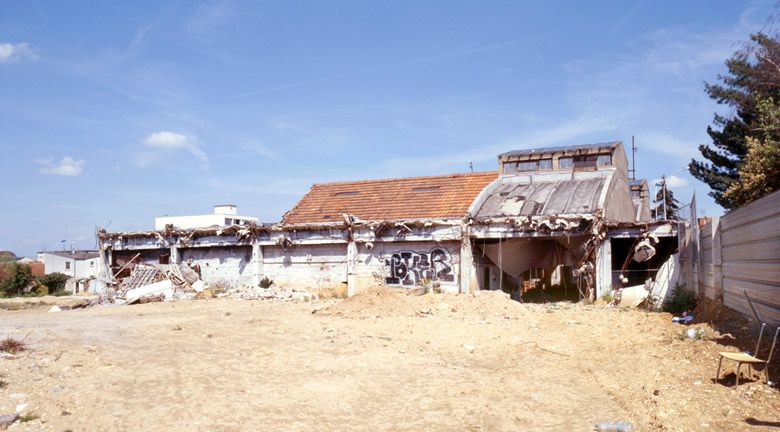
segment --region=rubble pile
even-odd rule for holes
[[[303,290],[284,288],[273,286],[266,288],[247,286],[226,289],[223,293],[217,294],[217,297],[226,297],[247,300],[284,301],[303,301],[305,302],[317,299],[316,294]]]
[[[200,299],[217,297],[247,300],[282,301],[310,301],[318,298],[315,294],[302,290],[283,288],[272,285],[266,288],[249,286],[229,287],[219,283],[209,286],[200,279],[200,268],[190,262],[179,264],[136,264],[132,266],[128,276],[120,280],[114,288],[110,288],[106,294],[95,300],[94,304],[130,304],[163,301]]]

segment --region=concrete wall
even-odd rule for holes
[[[251,265],[252,251],[251,246],[233,246],[229,247],[189,248],[179,248],[180,261],[185,262],[191,259],[200,266],[202,279],[212,282],[224,281],[234,286],[241,285],[248,285],[252,283],[252,269]]]
[[[347,243],[327,244],[296,246],[291,247],[285,250],[280,246],[262,246],[262,252],[263,258],[261,275],[272,279],[278,286],[308,289],[315,289],[338,288],[347,282]]]
[[[358,291],[369,286],[373,286],[385,284],[392,287],[411,288],[423,279],[438,280],[443,290],[450,292],[458,292],[460,280],[460,265],[461,245],[460,241],[433,242],[429,241],[416,241],[414,242],[387,242],[375,243],[370,250],[365,244],[358,245],[357,263],[355,271],[357,278]]]
[[[705,225],[701,227],[699,242],[700,247],[699,254],[699,294],[715,299],[717,295],[714,278],[713,250],[714,238],[715,233],[718,232],[718,218],[713,218],[713,222]]]
[[[732,211],[710,224],[703,226],[701,230],[700,270],[699,289],[709,297],[717,299],[722,298],[725,305],[748,315],[752,314],[742,291],[746,291],[751,298],[756,300],[755,306],[762,319],[769,319],[780,323],[780,190],[748,205]],[[704,257],[710,249],[711,244],[711,256]]]

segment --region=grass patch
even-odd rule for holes
[[[696,294],[692,291],[687,289],[688,288],[684,285],[679,284],[675,286],[674,291],[671,297],[664,305],[664,312],[679,313],[687,311],[691,311],[695,309],[697,302]]]
[[[34,413],[30,412],[31,413],[26,413],[19,416],[18,420],[20,423],[24,423],[36,420],[40,418],[40,416]]]
[[[347,298],[347,292],[348,294],[346,283],[336,287],[330,288],[323,288],[319,290],[319,294],[320,298],[325,299],[342,299]]]

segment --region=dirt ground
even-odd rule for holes
[[[734,391],[734,363],[724,364],[726,379],[713,383],[718,351],[744,349],[738,341],[752,334],[749,323],[729,320],[738,336],[726,335],[722,324],[684,326],[671,323],[669,314],[565,303],[519,304],[492,292],[477,296],[432,294],[416,297],[385,289],[371,291],[346,300],[289,303],[217,299],[81,309],[47,314],[48,305],[22,310],[0,310],[0,337],[24,338],[31,349],[12,358],[0,358],[0,415],[13,413],[19,404],[27,404],[28,422],[15,422],[10,431],[165,431],[172,430],[217,431],[274,430],[328,431],[337,430],[521,430],[590,431],[598,421],[629,421],[640,431],[696,431],[775,430],[780,426],[780,390],[766,386],[756,375]],[[688,328],[704,329],[702,339],[686,338]]]

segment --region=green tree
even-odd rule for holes
[[[15,263],[11,263],[7,277],[0,282],[0,293],[6,296],[17,296],[22,294],[24,289],[33,281],[33,278],[30,267],[26,265]]]
[[[61,293],[64,291],[67,280],[70,278],[68,275],[57,272],[47,274],[39,278],[39,282],[43,285],[47,287],[49,294],[53,294]]]
[[[652,210],[654,218],[657,219],[673,220],[678,218],[678,211],[680,207],[679,201],[675,198],[672,190],[666,185],[667,179],[664,175],[660,182],[656,183],[657,190],[655,200],[656,205]],[[664,199],[666,203],[666,207],[664,209]]]
[[[719,84],[705,84],[705,92],[718,103],[731,107],[735,115],[727,117],[718,114],[714,114],[713,125],[707,128],[707,133],[711,137],[713,146],[703,144],[698,147],[705,161],[692,160],[689,166],[690,174],[710,186],[711,190],[710,194],[718,204],[727,209],[736,208],[738,204],[725,194],[730,185],[740,179],[740,169],[748,153],[748,139],[760,139],[761,132],[756,126],[758,115],[757,109],[759,101],[769,99],[780,101],[780,39],[776,33],[772,36],[760,33],[750,35],[751,43],[734,53],[732,57],[726,61],[727,74],[718,76]]]
[[[780,100],[776,101],[771,98],[759,100],[757,107],[756,136],[747,138],[748,153],[740,170],[739,179],[731,184],[724,193],[724,197],[737,206],[745,205],[776,190],[780,190]]]

